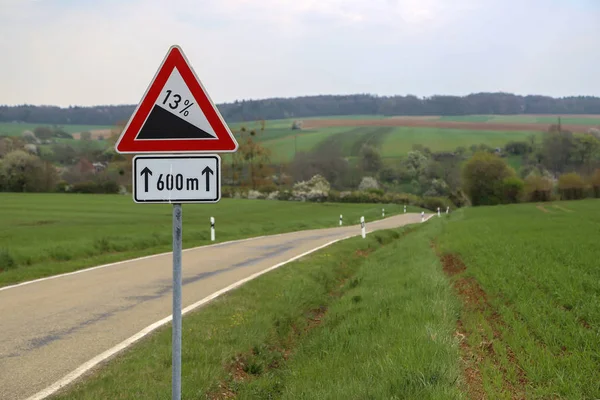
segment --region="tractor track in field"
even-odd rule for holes
[[[483,360],[491,360],[495,369],[500,372],[502,379],[502,392],[507,393],[511,399],[526,399],[525,388],[528,382],[525,372],[518,363],[517,358],[513,350],[504,340],[502,331],[506,326],[502,317],[488,301],[488,297],[475,278],[462,275],[468,268],[457,254],[441,254],[434,242],[431,247],[440,260],[444,272],[451,280],[452,285],[463,305],[463,313],[472,314],[480,314],[486,321],[492,330],[492,337],[489,341],[483,340],[477,346],[473,346],[468,339],[471,334],[465,325],[462,317],[457,320],[457,329],[455,335],[459,341],[463,373],[468,398],[472,400],[484,400],[489,398],[485,390],[482,372],[480,368]],[[506,350],[508,364],[515,373],[516,381],[511,381],[506,367],[502,362],[494,347],[495,342]]]
[[[314,129],[332,127],[365,127],[369,126],[373,127],[377,126],[382,127],[418,127],[448,129],[473,130],[502,131],[547,131],[552,124],[548,123],[507,123],[485,122],[444,121],[422,118],[410,118],[395,118],[373,119],[358,120],[332,119],[308,120],[303,122],[303,129]],[[570,130],[577,133],[584,133],[595,126],[589,125],[567,124],[562,124],[563,128]]]

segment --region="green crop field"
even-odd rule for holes
[[[325,149],[335,147],[341,149],[341,154],[346,157],[357,157],[360,153],[360,149],[363,144],[369,144],[378,148],[384,158],[397,158],[405,156],[415,145],[419,144],[428,147],[433,151],[451,151],[460,146],[468,147],[472,145],[486,144],[492,147],[502,147],[510,141],[526,140],[532,135],[539,136],[540,132],[530,131],[485,131],[437,128],[387,127],[367,126],[363,127],[336,127],[305,131],[296,131],[274,130],[273,134],[268,128],[258,140],[271,151],[273,162],[288,162],[293,159],[295,151],[308,151],[316,149],[320,146]]]
[[[356,238],[343,241],[256,279],[188,315],[183,321],[183,398],[235,398],[312,399],[316,398],[521,399],[598,399],[600,395],[600,279],[598,236],[600,200],[577,201],[461,209],[447,216],[395,230],[375,232],[365,239]],[[58,395],[56,399],[137,398],[161,398],[170,396],[171,370],[171,329],[167,325],[82,381]]]
[[[454,274],[453,282],[466,301],[460,317],[467,351],[475,359],[482,356],[484,361],[469,367],[478,368],[481,388],[492,398],[501,398],[500,391],[520,393],[523,398],[595,399],[600,397],[600,281],[598,236],[600,200],[587,200],[537,205],[531,204],[471,209],[458,212],[444,228],[439,238],[439,251],[452,256],[446,268]]]
[[[171,207],[167,205],[135,204],[130,196],[114,195],[44,194],[0,194],[0,286],[19,281],[70,271],[89,266],[169,250],[171,245]],[[209,243],[209,217],[214,216],[218,224],[217,241],[225,241],[234,239],[314,228],[337,227],[339,215],[343,215],[347,224],[358,224],[361,215],[368,220],[381,219],[381,204],[323,204],[275,201],[222,199],[217,205],[183,205],[184,227],[183,247],[191,247]],[[387,215],[392,215],[403,211],[401,205],[385,205]],[[411,206],[410,210],[419,211]]]
[[[20,136],[23,132],[27,130],[32,131],[37,127],[42,126],[54,126],[51,124],[40,124],[18,123],[4,123],[0,122],[0,136]],[[87,125],[70,125],[59,125],[64,131],[71,134],[79,132],[102,129],[109,129],[113,127],[109,126]]]
[[[381,145],[381,153],[383,157],[398,157],[402,156],[412,149],[412,145],[421,144],[428,147],[433,151],[451,151],[460,146],[467,148],[472,145],[485,144],[492,147],[502,147],[510,141],[526,140],[532,135],[540,136],[540,132],[528,131],[483,131],[454,129],[398,127],[393,130],[385,139]]]

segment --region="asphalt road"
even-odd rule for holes
[[[120,343],[153,323],[171,315],[172,299],[172,254],[166,254],[139,260],[127,261],[119,264],[6,289],[0,291],[0,400],[23,400],[46,388],[94,357]],[[183,253],[183,284],[182,305],[186,307],[244,278],[339,238],[360,234],[360,225],[335,228],[304,231],[189,250]],[[367,224],[367,232],[420,222],[420,214],[404,214]],[[185,242],[185,224],[183,232]]]

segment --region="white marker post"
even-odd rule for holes
[[[382,208],[382,217],[385,217],[385,209]]]
[[[210,217],[211,233],[211,241],[215,241],[215,221],[214,217]]]
[[[423,210],[421,213],[421,222],[424,222],[425,221],[424,212]]]
[[[449,211],[450,207],[448,206],[446,210],[446,214],[449,214]]]
[[[340,213],[339,221],[339,225],[342,226],[343,224],[343,217]]]
[[[404,207],[404,212],[405,214],[407,210],[405,209],[407,208],[405,204]]]
[[[363,240],[365,237],[366,239],[366,232],[365,221],[364,216],[361,216],[361,231]]]
[[[441,216],[440,211],[440,207],[438,207],[437,210],[438,217],[440,217]]]

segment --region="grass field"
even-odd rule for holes
[[[36,127],[41,126],[54,126],[51,124],[39,124],[17,123],[8,123],[0,122],[0,136],[19,136],[26,130],[33,131]],[[100,129],[109,129],[113,127],[109,126],[82,125],[70,125],[68,124],[59,126],[66,132],[71,134],[79,132]]]
[[[598,200],[461,209],[448,216],[400,229],[372,233],[366,240],[354,237],[260,277],[184,318],[183,398],[295,399],[342,398],[391,399],[596,399],[600,397],[600,274],[597,260],[600,256],[597,240],[600,217]],[[171,329],[167,326],[56,398],[60,399],[133,398],[169,398]]]
[[[110,195],[48,194],[16,194],[0,193],[0,271],[0,286],[16,282],[74,270],[89,266],[170,250],[172,241],[171,224],[172,213],[170,205],[135,204],[130,196]],[[344,216],[345,224],[358,224],[362,215],[369,221],[381,218],[381,204],[327,204],[250,200],[223,199],[216,205],[183,205],[184,231],[183,244],[186,248],[209,243],[209,217],[214,216],[218,227],[216,237],[219,242],[234,239],[307,229],[337,226],[340,213]],[[387,216],[403,212],[402,205],[384,205]],[[410,206],[411,211],[421,211]]]

